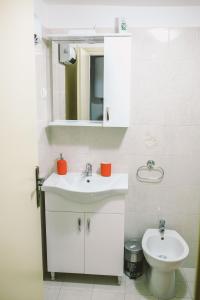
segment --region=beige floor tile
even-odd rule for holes
[[[92,300],[124,300],[124,293],[115,291],[96,290],[94,290],[92,294]]]
[[[189,288],[187,284],[188,283],[181,282],[183,283],[177,283],[176,286],[176,296],[174,297],[179,298],[191,298],[190,291],[189,293]]]
[[[89,291],[93,289],[94,284],[85,283],[77,282],[72,282],[68,281],[70,282],[62,282],[62,287],[66,288],[75,289],[80,289],[87,290]]]
[[[64,275],[66,276],[61,276],[60,281],[44,281],[45,300],[160,300],[152,296],[148,288],[148,281],[146,275],[144,275],[136,280],[129,279],[125,274],[122,278],[122,284],[118,286],[117,277],[95,276],[86,276]],[[191,300],[193,295],[193,291],[194,281],[191,281],[194,277],[196,270],[187,268],[188,269],[181,269],[176,272],[176,295],[174,300]],[[190,281],[186,281],[186,278],[190,280]]]
[[[71,289],[63,287],[62,287],[60,291],[59,298],[54,300],[91,300],[92,295],[92,291],[83,290],[79,289]]]
[[[45,287],[61,287],[62,286],[62,282],[60,281],[55,281],[47,280],[43,282]]]
[[[131,294],[126,294],[125,296],[125,300],[158,300],[158,299],[152,296],[143,296],[136,294],[135,295]]]
[[[60,293],[61,287],[57,287],[53,286],[55,287],[45,287],[44,290],[44,300],[57,300]]]
[[[195,290],[195,282],[189,281],[188,283],[190,295],[193,299],[194,298]]]
[[[122,277],[122,281],[120,285],[118,284],[117,277],[111,277],[99,276],[94,279],[94,290],[100,290],[111,291],[124,292],[125,290],[125,284],[126,280],[125,276]]]
[[[170,299],[171,300],[193,300],[190,298],[175,298],[177,297]],[[159,300],[159,299],[158,298],[158,300]]]
[[[146,276],[143,276],[135,280],[129,279],[130,278],[126,277],[126,284],[125,288],[126,294],[130,294],[130,293],[142,295],[140,296],[151,296],[151,293],[148,287],[148,282]]]

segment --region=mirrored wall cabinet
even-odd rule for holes
[[[49,125],[52,126],[87,126],[110,127],[129,127],[129,117],[131,74],[131,35],[124,35],[114,34],[112,35],[78,36],[52,36],[47,37],[52,41],[52,85],[53,99],[52,120]]]

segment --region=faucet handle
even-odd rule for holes
[[[92,164],[88,162],[87,164],[86,162],[86,170],[88,168],[92,169]]]
[[[167,221],[163,218],[162,217],[159,221],[160,226],[165,226],[166,222]]]
[[[86,167],[84,173],[86,176],[92,176],[92,164],[90,163],[86,163]]]

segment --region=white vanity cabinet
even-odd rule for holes
[[[85,273],[88,274],[113,275],[121,275],[123,268],[123,254],[124,232],[124,216],[121,214],[112,214],[90,213],[86,213],[85,216],[86,220],[87,228],[85,235]]]
[[[84,220],[84,213],[62,212],[46,212],[47,243],[48,267],[49,271],[55,272],[84,273],[84,230],[82,227]]]
[[[47,250],[47,261],[48,271],[52,273],[58,272],[71,273],[77,273],[103,275],[122,276],[123,272],[124,224],[124,208],[125,196],[123,195],[107,198],[94,203],[82,203],[75,200],[69,200],[60,195],[49,192],[45,192],[46,216],[46,228]]]

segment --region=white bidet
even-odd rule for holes
[[[151,291],[153,295],[161,299],[172,299],[175,295],[175,270],[178,269],[181,264],[188,255],[189,253],[189,248],[187,244],[183,238],[176,231],[172,230],[166,230],[162,235],[158,229],[147,229],[143,236],[142,245],[144,255],[147,261],[151,268],[150,272],[149,285]]]

